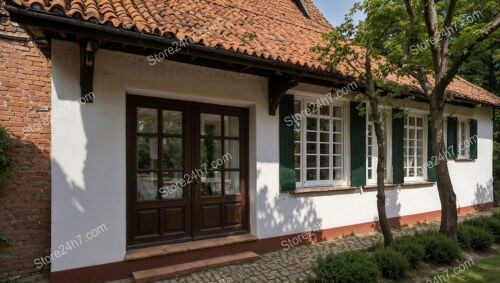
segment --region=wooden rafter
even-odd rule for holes
[[[280,74],[282,75],[274,74],[268,78],[268,87],[269,109],[269,115],[274,116],[281,100],[288,90],[297,86],[299,82],[299,77],[297,76],[288,75]]]

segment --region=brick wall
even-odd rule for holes
[[[26,40],[27,36],[24,31],[5,17],[6,13],[1,7],[2,1],[0,2],[0,125],[6,126],[12,135],[15,145],[11,151],[15,164],[8,180],[0,190],[0,234],[9,236],[13,241],[12,246],[0,245],[0,282],[13,281],[19,278],[29,277],[34,281],[39,281],[48,275],[49,266],[37,270],[33,259],[50,254],[50,119],[49,112],[39,111],[40,106],[46,106],[50,108],[50,62],[37,48],[32,42]]]

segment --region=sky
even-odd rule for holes
[[[342,23],[344,19],[344,15],[352,8],[353,4],[360,0],[312,0],[313,2],[318,8],[325,16],[330,22],[334,27]],[[362,18],[362,15],[357,15],[354,20]]]

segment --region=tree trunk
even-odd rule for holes
[[[457,239],[457,217],[456,196],[451,181],[447,164],[447,158],[450,151],[456,151],[457,149],[451,147],[447,149],[444,143],[444,130],[443,126],[444,122],[443,112],[444,104],[444,92],[440,93],[435,88],[432,94],[430,106],[431,118],[432,138],[433,152],[434,156],[439,157],[440,154],[445,156],[444,160],[440,160],[440,158],[436,158],[437,162],[435,169],[437,184],[441,205],[441,219],[440,232],[445,235],[455,240]]]
[[[377,139],[378,154],[377,171],[377,206],[380,228],[382,232],[384,239],[384,245],[388,246],[392,245],[393,241],[393,237],[391,232],[391,228],[388,222],[387,217],[386,211],[385,188],[384,180],[385,172],[385,160],[384,143],[386,142],[383,133],[381,124],[380,117],[378,110],[378,106],[374,98],[370,96],[370,101],[372,116],[375,132]]]

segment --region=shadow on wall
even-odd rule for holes
[[[477,183],[476,186],[475,195],[474,199],[471,204],[479,209],[483,205],[481,204],[489,203],[493,202],[493,179],[491,179],[485,184],[487,185]]]
[[[409,225],[402,225],[401,220],[401,204],[399,201],[399,189],[391,189],[385,188],[386,204],[386,212],[389,224],[391,228],[405,227]],[[376,231],[381,231],[379,219],[378,214],[378,208],[373,219],[374,223],[371,227]],[[399,215],[395,217],[391,217],[391,215]],[[375,204],[377,200],[375,197]]]
[[[50,269],[49,265],[40,269],[35,267],[34,260],[38,257],[50,254],[50,230],[51,210],[50,163],[49,150],[41,150],[40,146],[25,139],[13,137],[14,146],[9,152],[15,163],[4,185],[0,190],[0,233],[12,239],[12,246],[0,245],[0,282],[9,282],[28,277],[36,281],[48,276]]]
[[[279,237],[279,241],[284,248],[295,246],[311,242],[317,242],[325,239],[321,230],[322,220],[318,215],[311,197],[297,197],[290,200],[288,196],[279,195],[271,196],[268,186],[264,186],[258,191],[257,198],[257,203],[261,204],[257,210],[257,221],[259,229],[264,231],[277,230],[285,236]],[[257,179],[261,172],[259,169],[257,173]],[[307,231],[302,233],[295,231]]]

